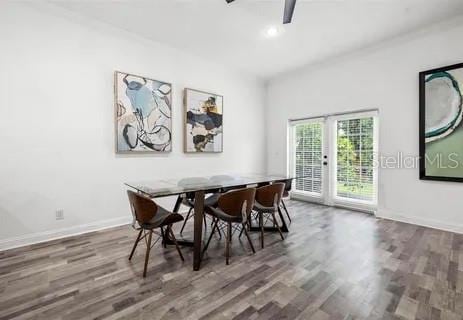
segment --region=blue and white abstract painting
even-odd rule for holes
[[[172,136],[171,132],[172,124],[171,116],[172,84],[143,77],[121,72],[115,72],[115,96],[116,118],[116,152],[120,153],[143,152],[170,152]]]

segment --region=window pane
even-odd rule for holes
[[[313,123],[299,124],[295,126],[295,160],[296,176],[303,176],[304,178],[296,180],[295,190],[321,194],[322,190],[321,176],[322,174],[322,135],[323,125],[322,123],[312,122]]]
[[[372,201],[375,193],[373,181],[373,127],[374,119],[371,117],[358,119],[342,120],[337,122],[337,144],[336,148],[337,154],[337,196],[352,199]]]

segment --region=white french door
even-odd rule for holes
[[[325,153],[325,120],[322,118],[316,118],[297,122],[291,123],[290,138],[291,152],[289,153],[292,174],[301,178],[294,181],[293,189],[297,193],[303,195],[313,201],[322,202],[325,195],[325,184],[324,179],[326,175],[323,158]]]
[[[377,169],[374,164],[378,146],[378,120],[377,111],[371,112],[352,113],[339,115],[329,115],[322,117],[294,121],[290,121],[289,132],[289,147],[288,160],[290,173],[299,178],[295,180],[292,191],[292,197],[332,205],[346,206],[371,211],[375,210],[377,202]]]

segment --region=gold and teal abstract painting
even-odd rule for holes
[[[463,115],[462,97],[463,87],[463,64],[460,64],[427,71],[420,73],[420,158],[421,162],[420,175],[422,179],[463,181],[463,125],[462,121]]]
[[[120,153],[151,152],[170,152],[172,147],[171,144],[172,137],[171,130],[172,126],[171,113],[171,99],[172,84],[122,72],[115,72],[115,92],[116,136],[116,152]]]
[[[184,92],[185,118],[185,152],[190,153],[215,153],[223,151],[223,96],[215,94],[192,89],[186,88]]]

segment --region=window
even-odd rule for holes
[[[374,130],[374,117],[367,117],[365,118],[358,118],[346,120],[337,120],[337,136],[336,157],[337,163],[336,182],[336,197],[360,200],[370,202],[374,201],[375,194],[374,173]]]
[[[378,147],[378,125],[379,119],[377,110],[369,110],[357,112],[341,113],[300,120],[289,121],[289,145],[288,162],[291,174],[296,178],[293,185],[292,195],[297,198],[329,205],[339,205],[371,211],[376,210],[377,200],[377,171],[375,158]]]
[[[294,139],[295,149],[294,160],[295,176],[304,178],[296,179],[295,188],[296,190],[315,194],[322,194],[322,150],[323,128],[323,122],[307,122],[309,123],[296,124],[294,127]]]

